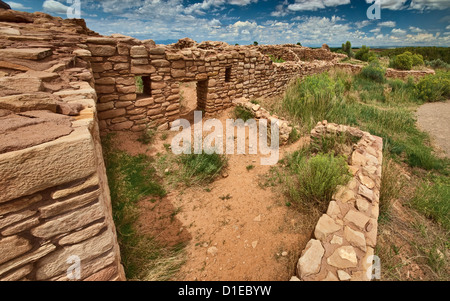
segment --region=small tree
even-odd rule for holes
[[[351,42],[349,41],[348,41],[344,44],[342,44],[342,49],[348,56],[349,57],[354,57],[354,54],[352,50]]]
[[[297,42],[297,45],[301,46],[303,45],[299,42]]]
[[[355,54],[355,58],[359,60],[366,61],[371,61],[376,58],[376,55],[372,52],[370,52],[370,47],[365,47],[367,46],[363,45],[362,46]]]
[[[258,46],[258,42],[256,41],[254,41],[253,44],[254,46]]]

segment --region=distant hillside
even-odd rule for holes
[[[395,55],[401,54],[406,51],[410,51],[412,53],[421,54],[425,60],[431,60],[440,59],[446,62],[446,63],[450,63],[450,48],[446,47],[401,47],[403,48],[389,49],[384,49],[379,52],[381,56],[387,56],[391,57]]]

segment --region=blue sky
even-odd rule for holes
[[[199,42],[207,40],[222,41],[230,43],[249,44],[256,40],[261,44],[301,43],[305,46],[315,47],[326,43],[331,46],[339,46],[348,40],[355,46],[365,45],[373,46],[450,46],[450,0],[382,0],[381,20],[369,20],[366,13],[373,0],[283,0],[279,1],[259,0],[202,0],[198,1],[184,0],[79,0],[81,4],[81,17],[85,19],[89,28],[103,35],[118,33],[142,39],[152,39],[159,43],[171,43],[181,38],[189,37]],[[14,9],[31,12],[40,11],[65,18],[68,6],[75,0],[6,0]]]

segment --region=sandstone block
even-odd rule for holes
[[[119,108],[121,109],[117,109],[101,112],[98,113],[98,117],[100,120],[111,119],[113,118],[122,116],[126,114],[126,110],[123,108]]]
[[[30,274],[33,268],[33,264],[29,264],[25,266],[18,269],[12,273],[4,277],[0,278],[1,281],[17,281],[23,278],[29,274]]]
[[[160,67],[168,67],[170,66],[170,62],[166,60],[152,60],[151,63],[153,66]]]
[[[110,127],[111,130],[116,131],[126,130],[131,128],[134,124],[134,122],[132,121],[124,121],[126,122],[117,123]]]
[[[135,102],[135,106],[138,107],[142,107],[152,105],[154,104],[154,102],[153,98],[149,97],[151,98],[146,98],[140,99]]]
[[[147,50],[146,50],[145,46],[132,46],[130,50],[130,56],[134,58],[147,58],[148,56]]]
[[[4,274],[10,271],[19,267],[35,261],[38,259],[43,257],[53,251],[53,250],[57,247],[51,244],[47,244],[34,251],[21,256],[21,257],[11,260],[7,263],[0,265],[0,277]]]
[[[156,48],[152,48],[149,50],[150,54],[155,55],[161,55],[165,54],[165,48],[163,47],[154,47]]]
[[[88,45],[89,49],[91,52],[93,56],[111,56],[115,55],[116,51],[116,47],[115,46],[107,45]]]
[[[347,268],[356,267],[358,262],[357,258],[356,253],[353,247],[349,246],[344,246],[335,250],[335,251],[331,256],[327,258],[327,262],[328,264],[338,268],[341,269]]]
[[[328,235],[340,230],[341,226],[336,223],[333,219],[326,214],[323,214],[319,220],[316,226],[315,230],[314,235],[318,240],[325,241],[325,240]]]
[[[23,197],[19,199],[7,203],[1,206],[0,207],[0,215],[5,215],[5,214],[14,212],[25,208],[33,204],[42,200],[42,196],[39,194],[36,195]]]
[[[133,74],[148,74],[155,73],[156,71],[155,67],[151,65],[140,65],[138,66],[132,66],[130,72]]]
[[[95,190],[95,191],[80,195],[74,197],[63,201],[58,202],[39,208],[40,214],[41,217],[46,218],[61,214],[69,211],[83,206],[92,202],[98,198],[100,194],[100,190]]]
[[[1,252],[0,263],[1,264],[21,255],[29,251],[32,247],[31,243],[27,240],[21,237],[17,236],[10,236],[0,240],[0,248]]]
[[[349,212],[345,215],[344,220],[344,221],[352,223],[356,226],[361,230],[364,230],[365,226],[369,220],[369,217],[362,213],[354,210],[349,210]]]
[[[21,232],[31,228],[39,224],[39,218],[37,217],[34,217],[27,219],[8,227],[3,230],[2,230],[1,234],[4,236],[8,236],[20,233]]]
[[[347,226],[345,226],[344,231],[344,238],[352,245],[359,248],[364,251],[366,251],[366,240],[364,234],[360,232],[354,230]]]
[[[55,236],[59,234],[66,233],[90,223],[99,219],[100,219],[106,215],[99,203],[95,203],[95,204],[73,212],[51,219],[31,230],[31,232],[34,236],[47,239]]]
[[[66,247],[57,251],[43,258],[37,262],[36,275],[36,280],[44,280],[65,273],[68,267],[67,260],[70,256],[75,255],[80,257],[81,263],[83,265],[97,256],[107,252],[108,250],[112,249],[114,243],[112,231],[105,231],[100,236],[94,237],[82,243]],[[97,259],[101,262],[102,258]],[[85,272],[82,268],[81,273]]]
[[[297,269],[299,272],[300,279],[310,275],[317,274],[320,270],[321,265],[321,261],[325,251],[321,243],[317,240],[311,239],[308,243],[306,247],[302,252],[302,254],[299,260],[297,265]]]
[[[0,49],[0,57],[5,58],[14,58],[18,59],[35,60],[41,60],[52,55],[52,50],[49,48],[25,48],[21,49],[15,48],[8,48],[4,49]]]
[[[97,223],[93,225],[81,230],[70,234],[61,238],[58,243],[63,246],[68,245],[72,245],[78,243],[87,239],[95,236],[105,227],[105,223]]]

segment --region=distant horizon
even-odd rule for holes
[[[276,1],[262,0],[72,0],[5,0],[13,9],[31,12],[40,11],[65,18],[70,5],[78,1],[80,9],[80,17],[85,19],[89,28],[105,36],[118,33],[143,40],[151,39],[160,44],[166,44],[188,36],[197,42],[206,41],[223,41],[229,44],[249,45],[256,41],[261,44],[295,44],[299,42],[307,47],[319,47],[323,44],[327,44],[331,47],[337,47],[349,40],[356,48],[364,44],[373,48],[388,47],[423,47],[427,46],[450,47],[450,0],[381,0],[380,19],[369,20],[367,12],[374,0],[280,0]]]

